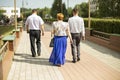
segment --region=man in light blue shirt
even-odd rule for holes
[[[30,38],[31,47],[32,57],[35,57],[36,56],[35,45],[35,40],[36,38],[37,52],[38,56],[40,56],[41,52],[41,41],[40,43],[41,39],[41,32],[42,30],[42,35],[44,35],[44,24],[43,26],[44,22],[41,17],[37,15],[37,10],[35,9],[32,10],[32,15],[30,15],[27,19],[25,24],[27,29],[27,32],[29,32]]]
[[[73,17],[69,18],[68,23],[69,23],[70,31],[73,41],[73,45],[72,43],[71,45],[72,52],[73,60],[72,62],[74,63],[77,61],[75,60],[80,61],[80,44],[81,36],[84,41],[85,39],[85,31],[83,18],[79,17],[78,14],[78,12],[79,14],[78,9],[73,9]],[[76,57],[76,53],[77,51],[77,55]]]

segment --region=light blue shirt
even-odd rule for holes
[[[33,14],[29,16],[26,21],[25,25],[28,25],[29,29],[32,30],[41,30],[40,27],[43,23],[44,25],[44,22],[41,17],[35,14]]]

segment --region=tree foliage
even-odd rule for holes
[[[6,11],[1,9],[0,10],[0,14],[4,13]]]
[[[65,3],[63,3],[62,6],[63,10],[62,8],[62,13],[64,14],[65,18],[69,15],[68,14]]]
[[[77,8],[79,11],[79,16],[86,17],[88,17],[88,3],[84,2],[84,3],[79,4],[74,7]]]
[[[50,8],[44,7],[46,8],[39,9],[41,8],[37,8],[38,14],[40,16],[43,18],[45,18],[45,17],[46,14],[50,15]],[[24,14],[22,14],[24,18],[26,18],[32,14],[32,9],[22,8],[20,9],[24,12],[21,12]]]
[[[67,10],[69,18],[70,17],[72,17],[72,8],[70,6]]]
[[[81,13],[80,11],[81,15],[81,16],[86,17],[88,17],[88,3],[85,3],[85,2],[81,4],[80,7]]]
[[[101,17],[120,17],[120,0],[98,0],[99,6],[99,13]]]
[[[46,15],[49,15],[50,17],[50,8],[44,7],[46,8],[38,9],[38,15],[42,17],[43,18],[45,18]]]
[[[62,0],[54,0],[54,2],[51,9],[51,14],[53,18],[56,18],[56,14],[58,13],[62,13],[66,16],[67,16],[67,12],[65,3],[62,3]]]
[[[0,8],[0,20],[4,15],[2,14],[6,11],[5,10],[1,10]]]
[[[53,18],[56,18],[56,14],[62,12],[61,7],[62,0],[54,0],[54,2],[51,9],[51,14]]]

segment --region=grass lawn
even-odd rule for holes
[[[10,25],[8,26],[0,26],[0,35],[3,35],[3,37],[10,34],[15,27]],[[0,40],[0,49],[3,44],[2,40]]]
[[[0,35],[4,35],[4,36],[9,34],[15,27],[10,25],[11,26],[0,26]]]

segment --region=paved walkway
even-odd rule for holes
[[[48,43],[49,45],[50,37],[50,32],[46,32],[44,37],[42,37],[42,50],[41,54],[43,54],[39,57],[34,57],[36,58],[31,57],[30,46],[29,42],[29,38],[28,33],[27,35],[25,31],[23,31],[20,42],[16,51],[15,52],[14,60],[8,77],[8,80],[120,80],[120,54],[116,52],[110,50],[95,44],[88,42],[89,41],[83,42],[81,44],[81,61],[76,63],[75,64],[71,63],[72,58],[71,56],[71,52],[69,42],[68,40],[68,46],[66,54],[66,63],[62,67],[58,67],[51,65],[48,61],[52,48],[49,48]],[[114,54],[116,55],[113,55]]]

